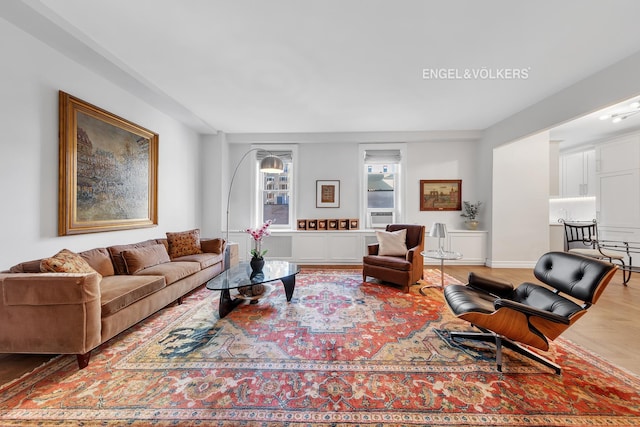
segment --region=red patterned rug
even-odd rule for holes
[[[78,371],[74,356],[60,356],[17,381],[0,387],[0,417],[2,425],[101,425],[302,426],[549,425],[640,425],[640,379],[559,338],[548,355],[563,367],[562,375],[505,349],[504,372],[497,372],[490,348],[452,346],[438,331],[471,327],[453,317],[443,303],[441,291],[432,288],[422,297],[414,286],[411,293],[376,283],[362,283],[359,271],[305,271],[298,276],[293,300],[287,304],[281,284],[276,284],[270,294],[256,304],[241,305],[224,319],[217,318],[217,293],[202,288],[191,294],[181,306],[170,306],[95,350],[89,367]],[[438,270],[426,272],[428,282],[440,283]]]

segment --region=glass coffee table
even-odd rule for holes
[[[280,280],[284,287],[287,301],[291,301],[295,287],[295,276],[301,271],[297,264],[284,261],[270,260],[266,260],[261,273],[252,275],[252,270],[248,262],[242,262],[224,271],[220,274],[207,282],[206,289],[212,290],[221,291],[219,306],[219,315],[221,319],[228,314],[237,306],[247,299],[241,297],[231,298],[230,290],[248,286],[252,286],[262,284],[273,281]]]

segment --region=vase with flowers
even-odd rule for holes
[[[469,230],[473,230],[477,229],[479,222],[477,219],[482,202],[479,201],[474,204],[467,201],[463,201],[464,209],[464,213],[461,214],[461,216],[467,218],[467,220],[465,220],[465,224]]]
[[[267,252],[267,250],[261,250],[262,239],[270,234],[269,228],[273,221],[268,219],[261,227],[253,229],[248,228],[244,231],[250,234],[254,241],[254,246],[250,252],[252,256],[250,263],[253,272],[257,273],[261,272],[264,265],[264,256]]]

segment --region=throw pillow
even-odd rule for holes
[[[113,264],[106,248],[98,248],[80,252],[78,255],[82,257],[90,266],[104,277],[111,276],[115,274]]]
[[[67,249],[63,249],[52,257],[41,260],[40,267],[41,272],[77,273],[97,273],[81,256]]]
[[[408,251],[406,244],[406,237],[407,229],[401,229],[393,232],[381,231],[376,231],[376,235],[379,245],[378,255],[397,256],[405,256]]]
[[[171,261],[164,245],[162,244],[156,244],[156,245],[128,250],[122,252],[122,256],[125,262],[129,274],[134,274],[146,268]]]
[[[181,232],[166,232],[169,251],[169,255],[171,259],[183,256],[202,253],[199,234],[201,230],[197,229]]]

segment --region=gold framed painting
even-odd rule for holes
[[[420,180],[420,211],[456,211],[461,210],[461,190],[462,180]]]
[[[316,208],[336,208],[340,207],[340,180],[316,180]]]
[[[158,134],[68,94],[60,90],[59,95],[59,178],[58,235],[68,235],[148,227],[156,226],[158,222],[157,201],[158,147],[159,139]]]

